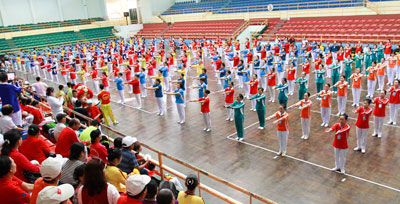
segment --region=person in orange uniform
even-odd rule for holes
[[[335,157],[335,167],[330,170],[334,171],[339,171],[344,174],[345,173],[346,153],[347,155],[348,146],[347,142],[349,135],[350,129],[350,125],[347,124],[348,115],[346,114],[341,114],[339,118],[339,122],[335,124],[335,125],[325,131],[325,132],[329,133],[330,132],[335,131],[335,135],[333,144]]]
[[[388,83],[386,84],[390,85],[393,85],[393,81],[395,77],[396,69],[396,56],[395,58],[394,53],[392,53],[390,57],[386,60],[388,60],[387,72],[388,78]]]
[[[380,96],[375,98],[373,101],[373,102],[375,105],[375,107],[373,111],[374,119],[374,132],[372,135],[372,136],[376,136],[379,138],[383,137],[382,136],[382,132],[383,124],[385,118],[385,114],[386,106],[388,103],[389,101],[386,97],[385,99],[386,92],[387,91],[384,90],[380,91]]]
[[[350,79],[352,79],[352,86],[353,102],[352,106],[357,107],[359,106],[359,103],[361,95],[361,85],[363,74],[361,74],[361,69],[359,68],[357,68],[355,73],[350,76]]]
[[[284,106],[282,105],[279,106],[279,111],[278,111],[273,115],[267,118],[266,117],[266,121],[276,118],[278,120],[276,120],[272,123],[277,124],[277,132],[279,144],[279,150],[277,154],[280,155],[284,156],[286,155],[287,145],[289,133],[289,122],[288,124],[289,115],[286,111]]]
[[[321,126],[326,127],[330,126],[329,125],[331,112],[331,98],[334,92],[330,91],[330,86],[332,86],[328,83],[327,83],[322,91],[317,94],[321,97],[321,103],[320,105],[321,109],[321,113],[322,121]]]
[[[209,93],[210,95],[210,90],[205,90],[204,93],[204,97],[202,97],[196,100],[192,100],[189,102],[197,102],[201,103],[201,112],[203,116],[205,122],[206,128],[205,126],[204,131],[208,131],[207,132],[211,131],[211,122],[210,113],[209,104],[210,100],[208,97]]]
[[[347,91],[348,83],[345,79],[345,77],[343,74],[340,78],[340,81],[333,86],[338,87],[337,97],[338,103],[338,116],[341,114],[345,113],[347,97]]]
[[[114,118],[110,103],[110,92],[104,90],[104,84],[100,84],[100,88],[101,90],[99,94],[98,95],[98,99],[101,103],[101,104],[100,108],[103,113],[104,117],[104,121],[106,125],[110,125],[109,118],[110,118],[114,125],[117,125],[118,123]]]
[[[380,63],[377,64],[377,72],[378,86],[378,90],[380,91],[384,90],[385,80],[385,69],[387,66],[384,59],[382,58]]]
[[[363,104],[363,106],[355,110],[353,110],[353,113],[358,113],[358,115],[356,123],[357,145],[357,147],[353,149],[355,150],[353,151],[357,151],[361,150],[362,154],[366,152],[366,142],[369,130],[369,118],[372,113],[372,109],[368,106],[372,103],[370,99],[364,99]]]
[[[310,94],[311,93],[307,92],[304,95],[304,99],[300,101],[296,104],[296,106],[300,106],[301,113],[300,113],[302,128],[302,135],[301,139],[308,139],[310,131],[311,112],[311,108],[312,104],[311,100],[309,100]]]

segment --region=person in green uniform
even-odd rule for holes
[[[377,45],[374,45],[372,50],[371,51],[371,58],[372,62],[377,62],[377,54],[378,50]]]
[[[371,50],[369,47],[366,52],[364,54],[365,60],[364,64],[365,68],[365,70],[369,68],[372,64],[372,58],[371,54],[372,56]],[[368,72],[365,73],[368,75]]]
[[[356,54],[353,59],[354,59],[355,63],[355,68],[360,68],[361,70],[362,66],[362,63],[363,57],[361,53],[362,52],[360,52],[356,53]]]
[[[299,96],[299,100],[302,100],[304,98],[304,94],[307,92],[306,83],[309,81],[306,78],[306,73],[304,72],[302,72],[301,77],[296,80],[295,83],[299,83],[299,89],[298,87]]]
[[[288,96],[288,87],[287,80],[286,78],[282,78],[281,83],[272,89],[279,90],[278,101],[279,99],[279,104],[284,106],[285,107],[287,106]]]
[[[381,43],[380,41],[380,43],[377,49],[377,59],[379,63],[383,57],[384,59],[384,48],[385,48],[382,41]]]
[[[332,71],[332,84],[336,84],[339,80],[340,72],[339,74],[340,65],[338,60],[334,60],[336,61],[331,65],[330,65],[329,69],[333,70]],[[333,90],[334,93],[337,93],[337,87],[334,87]]]
[[[244,139],[244,108],[245,104],[243,101],[244,97],[241,93],[237,96],[237,100],[232,103],[232,104],[224,106],[227,108],[231,108],[234,109],[234,119],[237,132],[237,136],[236,140],[241,141],[245,140]]]
[[[264,129],[265,125],[265,110],[266,112],[265,105],[265,98],[266,98],[264,94],[263,95],[264,89],[261,87],[258,88],[258,93],[251,97],[250,100],[256,100],[256,109],[259,121],[259,125],[258,129]]]
[[[326,72],[324,69],[324,66],[321,66],[319,70],[315,70],[314,72],[316,75],[316,83],[317,93],[320,93],[322,91],[324,83],[325,83],[324,77]],[[321,96],[318,95],[318,100],[321,100]]]
[[[346,77],[347,80],[348,78],[348,80],[349,85],[351,81],[350,77],[352,74],[352,66],[353,60],[352,60],[350,55],[348,55],[348,56],[344,61],[345,66],[344,71],[344,73]]]

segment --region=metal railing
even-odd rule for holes
[[[248,197],[250,204],[252,204],[254,200],[264,203],[271,204],[275,204],[275,202],[263,197],[263,196],[253,193],[245,189],[219,177],[206,171],[185,162],[166,153],[160,151],[146,144],[141,143],[142,147],[146,148],[148,150],[157,155],[157,160],[152,159],[151,162],[157,166],[158,166],[160,170],[161,178],[165,178],[165,172],[168,172],[173,175],[181,179],[185,180],[186,176],[178,171],[164,164],[163,160],[168,159],[182,166],[190,169],[196,172],[199,180],[200,181],[205,177],[217,182],[238,192],[242,193]],[[199,182],[200,184],[198,188],[200,197],[202,191],[206,192],[228,203],[233,204],[242,203],[238,201],[200,182]],[[102,132],[110,136],[111,134],[123,137],[128,136],[102,123]],[[63,105],[64,110],[72,113],[76,116],[83,118],[89,122],[92,119],[73,110]],[[43,100],[47,99],[38,95],[34,92],[24,89],[26,91],[42,99]],[[22,79],[24,77],[17,76]]]

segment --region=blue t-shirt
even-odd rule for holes
[[[277,68],[277,72],[283,72],[282,64],[282,60],[278,60],[277,63],[279,64],[276,64]]]
[[[146,81],[145,74],[141,72],[137,75],[139,75],[139,80],[140,84],[146,84]]]
[[[122,154],[122,159],[120,164],[116,166],[120,169],[120,170],[128,174],[132,172],[135,167],[139,166],[139,165],[136,159],[136,155],[129,150],[125,148],[121,148]]]
[[[117,89],[117,90],[121,91],[119,90],[124,90],[123,80],[120,78],[116,78],[112,80],[116,83]]]
[[[21,89],[16,87],[16,86],[6,83],[7,84],[0,84],[0,97],[2,101],[2,105],[11,104],[14,110],[14,112],[16,112],[20,111],[20,106],[18,101],[17,96],[21,91]]]
[[[221,68],[220,70],[219,68],[220,73],[220,77],[225,77],[226,73],[226,69],[225,68]],[[221,73],[221,71],[222,71],[222,72]]]
[[[205,97],[204,96],[204,92],[207,88],[207,86],[204,82],[201,86],[201,84],[198,85],[200,86],[199,91],[199,98]]]
[[[184,78],[183,78],[176,79],[182,83],[182,89],[185,90],[185,79]]]
[[[249,82],[250,80],[250,70],[243,70],[247,73],[243,73],[243,82]]]
[[[267,69],[268,71],[267,66],[266,64],[262,66],[263,68],[264,69],[260,69],[260,77],[262,77],[266,75],[266,71]]]
[[[163,77],[168,77],[168,67],[164,66],[159,69],[162,73]]]
[[[203,73],[199,75],[200,78],[204,78],[206,80],[204,82],[206,83],[204,84],[208,84],[207,78],[208,78],[207,74],[203,74]]]
[[[238,71],[243,71],[244,67],[244,65],[243,64],[239,65],[241,64],[237,65],[238,69]],[[243,76],[243,73],[237,73],[237,75],[242,76]]]
[[[158,84],[153,84],[153,87],[158,87],[158,89],[155,89],[155,97],[158,98],[162,98],[163,97],[162,88],[161,84],[156,85]]]
[[[173,91],[176,93],[179,93],[179,95],[175,95],[176,101],[176,103],[183,104],[184,102],[184,91],[181,89]]]
[[[271,56],[267,56],[267,64],[268,66],[272,66],[273,64],[273,57]]]
[[[224,89],[229,87],[229,82],[233,81],[232,80],[232,78],[230,75],[228,76],[224,79]]]

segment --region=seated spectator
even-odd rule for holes
[[[78,181],[75,180],[73,176],[74,172],[77,167],[85,163],[83,162],[86,158],[86,149],[84,144],[82,143],[77,142],[73,144],[72,144],[70,148],[69,158],[68,159],[62,168],[62,175],[60,181],[60,183],[68,183],[74,186],[78,185]]]
[[[147,185],[146,187],[147,191],[145,198],[142,201],[143,204],[157,204],[156,200],[156,196],[158,192],[158,186],[156,181],[152,179]]]
[[[5,105],[3,105],[1,109],[2,117],[0,117],[0,133],[4,134],[5,133],[9,130],[14,129],[16,129],[20,131],[24,131],[27,129],[17,127],[16,124],[14,124],[12,117],[14,110],[12,106],[13,105],[7,104]]]
[[[73,178],[77,183],[78,184],[73,187],[75,187],[75,191],[72,199],[72,203],[75,204],[79,203],[78,200],[78,191],[83,184],[83,177],[84,171],[86,164],[83,164],[75,168],[75,171],[73,173]]]
[[[29,203],[30,197],[29,191],[30,193],[33,188],[33,184],[29,184],[22,181],[13,175],[16,173],[16,165],[13,159],[5,155],[1,155],[0,158],[0,194],[1,202],[6,204],[11,203]]]
[[[122,137],[118,137],[114,139],[114,146],[111,148],[118,148],[118,149],[122,148],[122,142],[123,138]]]
[[[55,97],[54,88],[52,87],[47,87],[46,92],[47,99],[47,103],[48,103],[51,109],[51,112],[54,118],[55,117],[60,113],[63,113],[63,98],[57,98]]]
[[[69,155],[69,151],[72,144],[76,142],[81,142],[78,137],[76,132],[75,131],[79,130],[79,129],[81,125],[79,120],[75,118],[70,120],[68,124],[69,126],[63,129],[60,134],[57,140],[57,142],[55,150],[56,154],[60,154],[64,157],[68,157]],[[82,143],[89,145],[90,141]]]
[[[27,178],[25,178],[24,173],[24,171],[29,172],[40,172],[40,170],[39,163],[35,164],[31,163],[23,154],[18,151],[18,149],[22,141],[21,135],[19,131],[15,129],[12,129],[8,131],[3,135],[4,139],[4,143],[2,147],[1,154],[2,155],[11,157],[15,162],[17,166],[15,174],[16,177],[23,181],[28,182]]]
[[[98,120],[96,121],[101,122],[100,118],[101,114],[101,113],[98,107],[94,105],[93,106],[93,101],[89,99],[86,103],[87,103],[87,105],[86,109],[88,113],[88,115],[91,119]]]
[[[146,187],[151,180],[150,176],[145,175],[141,175],[133,174],[127,179],[126,186],[127,192],[118,199],[118,204],[140,203],[142,199],[143,200],[147,193],[147,189]]]
[[[93,158],[94,157],[95,157],[102,159],[107,165],[107,155],[108,155],[106,147],[100,143],[101,138],[102,139],[100,130],[98,129],[94,130],[93,130],[90,135],[91,137],[90,154],[89,156]]]
[[[122,141],[123,147],[121,150],[122,152],[122,158],[121,162],[118,166],[121,170],[128,174],[129,174],[135,169],[137,169],[142,174],[147,174],[147,171],[144,169],[148,162],[148,161],[141,165],[137,162],[135,154],[132,152],[134,144],[135,142],[136,144],[137,140],[135,137],[127,136],[125,137],[124,137]]]
[[[45,160],[42,163],[40,172],[42,177],[38,179],[35,181],[31,196],[30,204],[36,204],[36,202],[39,192],[43,189],[48,186],[57,186],[59,181],[61,177],[61,171],[63,163],[63,159],[60,157],[50,157]]]
[[[35,160],[39,162],[40,163],[46,159],[51,152],[49,147],[43,139],[39,138],[40,134],[40,130],[39,126],[35,125],[30,125],[28,128],[28,135],[27,139],[24,140],[19,148],[20,152],[25,155],[28,160]]]
[[[74,111],[79,113],[87,117],[89,117],[88,115],[88,111],[84,108],[82,106],[82,102],[81,100],[77,100],[75,103],[75,108],[73,109]],[[87,118],[86,120],[85,118],[73,113],[71,113],[71,117],[74,117],[78,119],[85,124],[88,124]]]
[[[159,190],[161,191],[163,189],[167,189],[171,191],[173,194],[175,199],[176,197],[177,199],[179,192],[176,188],[175,184],[172,182],[167,180],[163,180],[159,185]],[[178,202],[176,199],[175,202],[177,204]]]
[[[65,96],[64,85],[59,85],[58,88],[59,89],[56,94],[56,98],[64,97]]]
[[[85,141],[86,142],[91,140],[91,136],[90,135],[92,131],[99,129],[100,125],[100,123],[96,120],[94,120],[90,122],[90,126],[84,129],[81,133],[79,137],[79,138],[81,141]]]
[[[33,100],[31,103],[31,105],[27,105],[31,108],[29,113],[32,115],[33,115],[34,118],[32,123],[38,125],[40,125],[45,119],[44,115],[40,110],[40,105],[38,101],[37,100]]]
[[[57,123],[55,128],[54,129],[54,136],[56,140],[57,141],[60,134],[63,129],[67,127],[66,126],[65,124],[67,120],[67,114],[63,113],[59,113],[56,117],[56,119]]]
[[[191,174],[186,177],[185,184],[187,188],[187,191],[180,191],[177,198],[179,204],[204,204],[204,200],[200,197],[195,195],[195,190],[196,188],[199,184],[198,179],[196,175]]]
[[[80,187],[78,191],[78,198],[79,204],[100,203],[117,204],[118,199],[120,195],[116,187],[111,184],[107,183],[105,177],[104,173],[104,169],[105,165],[103,161],[97,158],[92,158],[86,165],[84,172],[83,182],[84,180],[83,186]]]
[[[62,184],[64,185],[56,186],[50,186],[46,187],[41,191],[40,192],[38,196],[37,203],[50,204],[66,204],[70,203],[69,198],[73,196],[74,193],[74,189],[72,185],[68,184]]]
[[[118,167],[116,167],[121,161],[122,157],[122,153],[120,149],[110,149],[109,152],[107,159],[108,157],[108,165],[106,166],[105,173],[106,181],[115,186],[120,193],[125,193],[126,191],[126,181],[127,177],[128,177],[126,173],[121,171]]]
[[[170,191],[172,190],[166,189],[161,189],[157,195],[156,198],[157,202],[155,203],[160,204],[174,204],[175,202],[174,196],[172,192]]]

